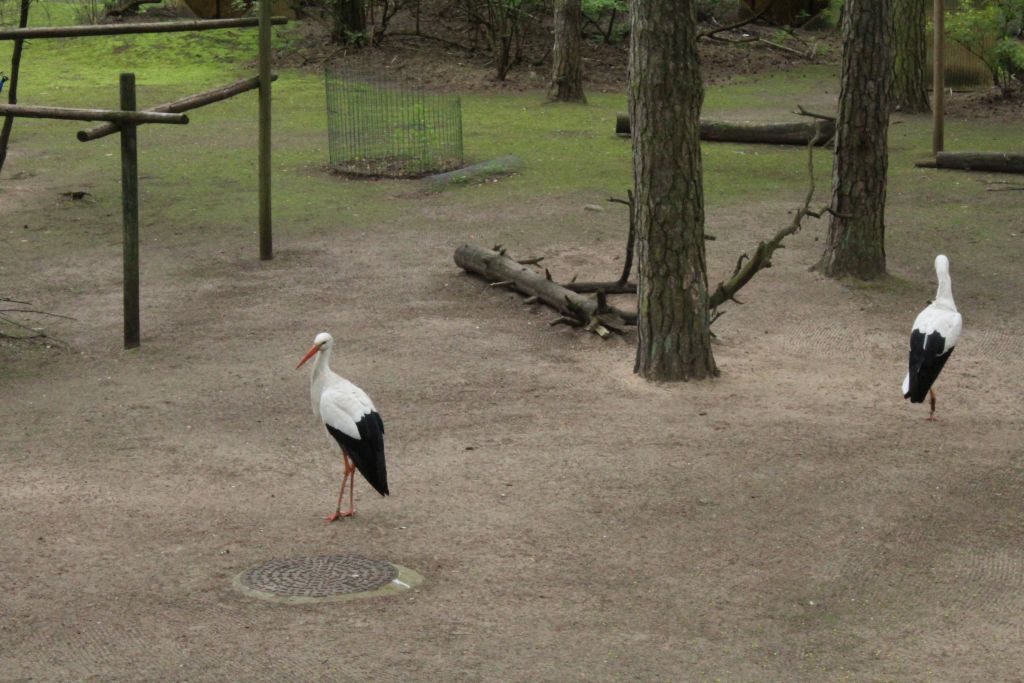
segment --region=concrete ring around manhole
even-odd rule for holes
[[[411,569],[380,560],[375,560],[356,555],[319,555],[273,560],[243,571],[234,578],[233,587],[245,595],[269,601],[288,604],[310,604],[390,595],[412,588],[423,581],[423,577]]]

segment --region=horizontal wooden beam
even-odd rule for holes
[[[199,93],[174,101],[150,107],[144,110],[148,112],[180,113],[223,100],[259,87],[259,77],[246,78],[231,84]],[[118,132],[119,124],[112,122],[106,122],[92,128],[78,131],[77,140],[84,142],[95,140]],[[274,74],[270,80],[276,80],[278,75]]]
[[[57,27],[34,27],[0,30],[0,40],[78,37],[129,34],[214,30],[228,28],[258,27],[259,21],[255,16],[243,18],[157,22],[90,25],[80,25]],[[286,24],[289,20],[285,17],[273,17],[271,23],[277,25]]]
[[[28,118],[95,121],[106,121],[136,123],[188,124],[188,118],[185,114],[135,111],[66,108],[0,104],[0,115]]]

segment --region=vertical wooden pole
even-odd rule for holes
[[[137,150],[136,124],[124,123],[120,126],[122,185],[123,228],[123,284],[124,348],[130,349],[140,346],[139,281],[139,212]],[[127,111],[136,110],[135,77],[133,73],[121,73],[120,78],[120,108]]]
[[[259,226],[260,260],[269,260],[273,258],[271,210],[271,58],[271,0],[259,0],[259,152]]]
[[[934,0],[933,11],[933,155],[944,150],[944,79],[945,57],[944,0]]]

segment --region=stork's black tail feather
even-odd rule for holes
[[[372,487],[383,496],[389,495],[383,439],[384,427],[380,415],[374,411],[363,416],[356,425],[361,438],[353,438],[327,424],[328,431],[352,460],[358,470]]]
[[[941,353],[945,346],[945,338],[936,331],[926,336],[922,331],[914,330],[911,335],[911,346],[909,356],[909,389],[903,396],[910,399],[912,403],[922,403],[952,352],[952,347],[945,354]]]

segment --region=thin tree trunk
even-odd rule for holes
[[[699,127],[703,92],[697,48],[695,0],[634,0],[631,11],[630,62],[630,107],[634,164],[636,241],[638,268],[638,346],[634,371],[649,380],[681,380],[707,378],[718,374],[711,347],[707,307],[708,297],[704,243],[704,215]]]
[[[833,177],[832,212],[825,251],[818,265],[830,278],[851,275],[863,279],[872,279],[885,274],[884,225],[888,158],[887,135],[890,116],[893,70],[892,33],[892,0],[846,0],[842,27],[843,45],[842,70]]]
[[[582,24],[581,0],[556,0],[555,9],[553,60],[553,74],[549,92],[550,99],[554,101],[571,102],[586,102],[582,84],[581,38]]]
[[[19,78],[20,65],[24,40],[19,38],[14,40],[11,65],[11,72],[8,89],[8,104],[13,105],[17,103],[17,89]],[[15,116],[9,115],[5,117],[0,134],[0,172],[2,172],[6,157]],[[31,0],[20,0],[19,28],[27,28]]]
[[[925,29],[931,3],[927,0],[893,0],[894,60],[893,109],[909,113],[922,113],[930,111],[928,92],[928,82],[929,76],[926,66],[927,43]]]

